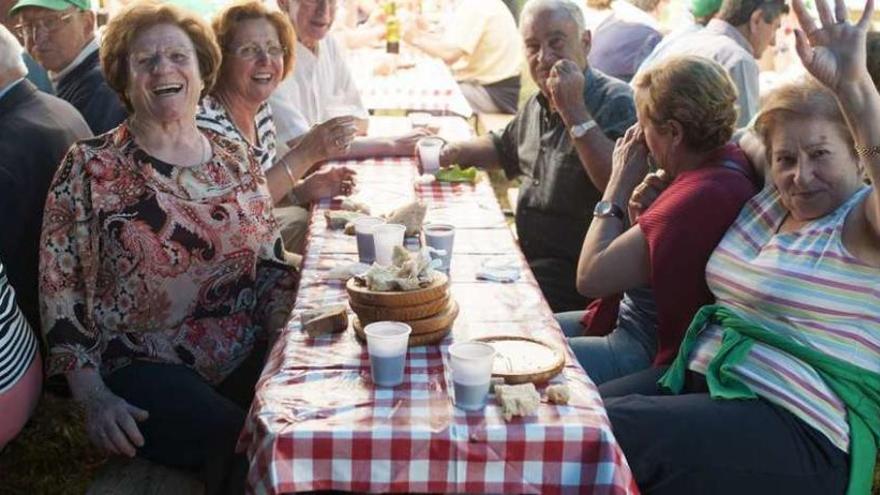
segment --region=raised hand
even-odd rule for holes
[[[614,187],[623,192],[629,197],[634,189],[641,183],[648,171],[648,151],[643,132],[640,126],[636,123],[628,129],[623,137],[618,139],[615,145],[612,156],[612,169],[609,187]]]
[[[551,69],[547,81],[547,85],[553,106],[560,115],[567,126],[577,125],[589,119],[584,100],[585,79],[582,71],[575,63],[569,60],[564,59],[556,62]]]
[[[835,0],[834,12],[832,12],[827,0],[816,0],[821,26],[811,17],[804,7],[803,0],[792,0],[793,9],[803,31],[795,30],[797,52],[804,66],[810,74],[830,89],[837,92],[843,83],[859,81],[867,75],[866,60],[866,37],[874,8],[873,0],[867,0],[861,19],[855,25],[847,22],[847,12],[844,0]]]

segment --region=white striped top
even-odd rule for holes
[[[790,233],[775,233],[788,214],[772,184],[748,202],[711,257],[706,270],[708,285],[719,303],[733,310],[746,320],[758,323],[766,329],[787,336],[802,344],[875,373],[880,373],[880,270],[866,265],[852,255],[842,243],[842,231],[847,214],[864,199],[871,189],[865,186],[833,212]],[[734,373],[758,395],[784,408],[822,433],[841,450],[849,452],[849,434],[845,406],[810,366],[780,350],[756,342],[743,362],[733,368]],[[689,368],[703,374],[721,344],[721,330],[716,326],[703,331],[690,357]]]
[[[232,120],[224,106],[216,99],[210,95],[206,95],[201,100],[196,118],[198,127],[216,133],[226,138],[246,143],[265,172],[273,165],[276,157],[276,130],[270,106],[265,102],[260,106],[255,118],[254,124],[256,129],[257,142],[252,145],[248,143],[244,136]]]
[[[13,387],[26,372],[34,360],[38,349],[38,342],[29,325],[16,304],[14,289],[8,282],[5,266],[0,262],[0,394],[4,393]]]

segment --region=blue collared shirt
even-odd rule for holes
[[[19,83],[25,80],[25,76],[16,80],[4,87],[0,88],[0,100]]]

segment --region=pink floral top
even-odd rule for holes
[[[134,141],[125,123],[111,132],[75,144],[64,159],[52,183],[46,203],[40,257],[42,319],[49,348],[48,371],[52,375],[86,367],[98,367],[104,375],[137,360],[188,365],[211,383],[220,383],[250,353],[255,339],[262,337],[269,315],[292,308],[299,274],[283,263],[283,250],[265,177],[253,155],[240,143],[210,134],[214,158],[195,167],[172,166],[146,154]]]

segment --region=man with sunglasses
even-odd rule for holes
[[[95,13],[90,10],[90,0],[19,0],[9,12],[15,19],[14,25],[27,50],[49,73],[55,86],[57,95],[72,104],[83,116],[94,134],[101,134],[115,127],[125,119],[127,115],[119,99],[106,83],[99,64],[99,51],[95,34],[96,22]]]

